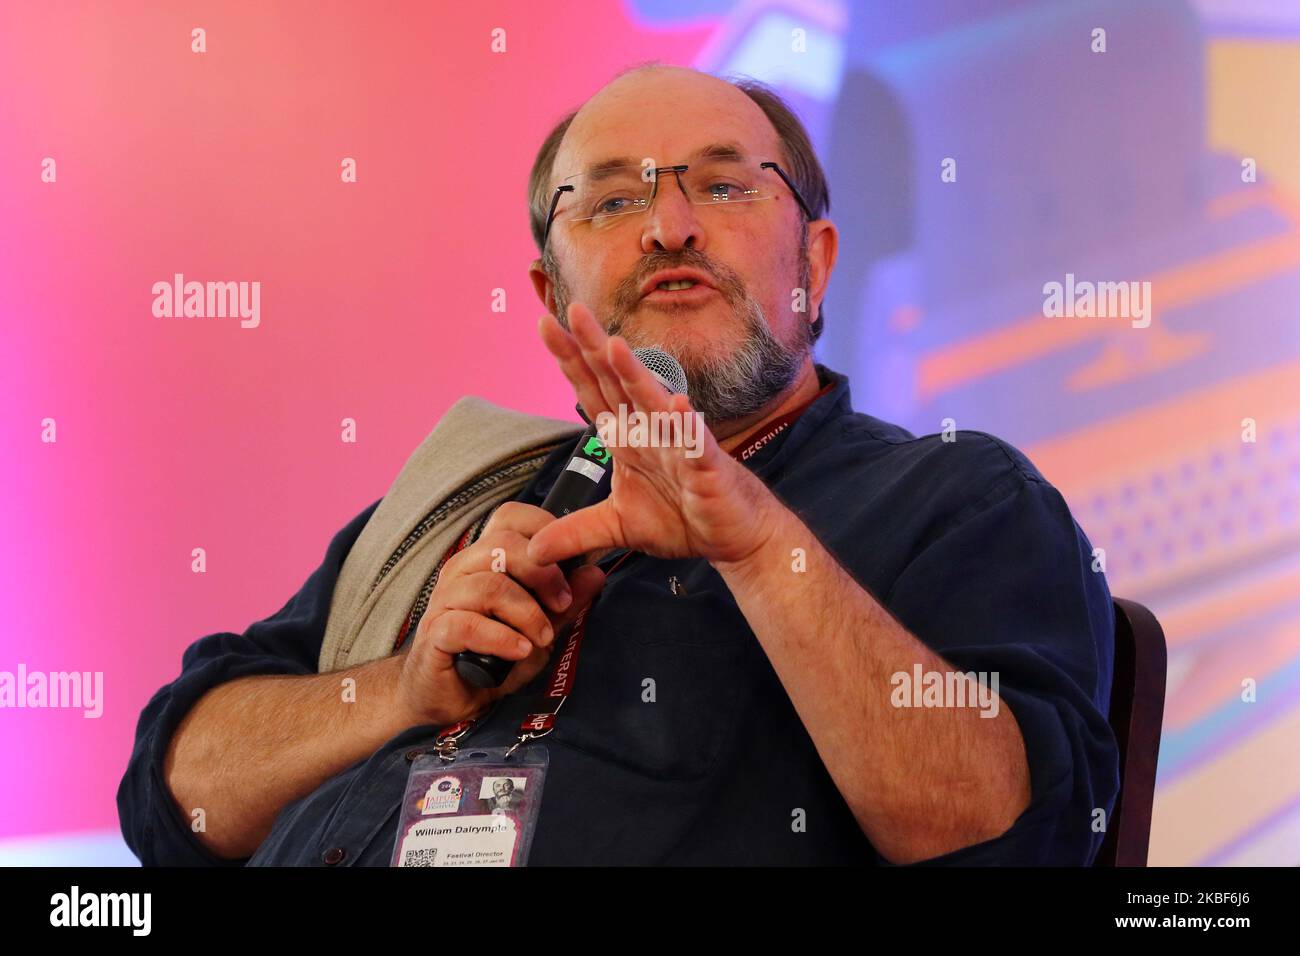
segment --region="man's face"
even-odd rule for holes
[[[512,781],[508,778],[503,778],[493,782],[493,792],[497,799],[513,792],[514,786]]]
[[[586,303],[609,333],[622,335],[633,348],[653,345],[675,356],[686,372],[692,405],[711,424],[752,414],[781,394],[792,382],[809,355],[812,310],[807,234],[795,197],[772,171],[776,197],[721,209],[690,203],[674,173],[662,173],[650,210],[620,218],[618,225],[597,231],[588,222],[555,222],[542,263],[552,280],[557,319],[567,325],[567,307],[573,300]],[[661,166],[692,162],[694,151],[715,143],[734,143],[756,163],[765,160],[784,162],[777,135],[761,109],[741,91],[720,80],[689,71],[634,73],[614,81],[584,106],[571,125],[555,161],[554,183],[590,164],[613,157],[644,157]],[[655,272],[676,267],[694,268],[708,276],[714,290],[697,290],[676,300],[671,294],[644,297],[642,287]],[[794,311],[794,289],[805,289],[806,311]]]

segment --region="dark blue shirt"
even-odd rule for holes
[[[1110,816],[1118,789],[1118,750],[1106,718],[1112,672],[1114,612],[1104,575],[1092,570],[1092,548],[1059,494],[1016,448],[975,430],[919,438],[892,424],[852,410],[847,378],[819,365],[821,379],[836,386],[746,464],[814,531],[825,548],[915,636],[960,671],[999,672],[998,693],[1022,729],[1031,777],[1032,803],[1004,835],[926,862],[962,864],[1090,864],[1104,836],[1093,825],[1097,807]],[[589,618],[573,691],[546,743],[551,759],[530,864],[877,864],[885,862],[862,833],[824,766],[771,665],[719,574],[705,561],[634,556],[611,574]],[[249,860],[221,861],[202,847],[164,784],[161,767],[170,738],[185,713],[205,692],[224,682],[254,674],[315,674],[333,589],[344,559],[376,506],[376,501],[333,537],[322,564],[279,612],[239,633],[216,633],[199,639],[184,652],[181,674],[152,698],[140,717],[133,754],[117,796],[125,841],[145,864],[323,865],[327,853],[342,865],[389,865],[411,753],[430,746],[439,727],[412,727],[280,812],[268,837]],[[504,699],[468,740],[484,747],[510,742],[546,673],[528,688]],[[573,449],[572,442],[554,453],[518,499],[538,505]],[[645,677],[655,681],[655,701],[641,699]],[[673,595],[671,575],[685,587]]]

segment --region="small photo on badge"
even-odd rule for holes
[[[483,777],[479,797],[486,812],[520,811],[524,805],[524,791],[527,781],[526,777]]]

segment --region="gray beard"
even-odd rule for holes
[[[811,327],[806,323],[799,324],[801,331],[792,346],[785,345],[774,336],[759,303],[741,291],[737,282],[722,282],[722,292],[745,327],[744,340],[730,355],[702,361],[670,343],[649,342],[640,330],[628,327],[628,309],[618,309],[605,329],[609,336],[621,335],[632,348],[651,347],[659,348],[671,355],[681,364],[688,383],[688,395],[692,408],[703,415],[706,424],[714,431],[718,424],[752,415],[765,407],[791,386],[811,348]],[[557,269],[552,270],[558,320],[567,330],[568,291]],[[625,289],[618,302],[634,301]]]
[[[807,349],[788,349],[774,337],[759,305],[750,299],[742,312],[746,327],[745,339],[731,354],[702,361],[693,356],[687,357],[672,345],[647,341],[634,329],[627,329],[622,319],[616,317],[607,330],[610,335],[622,335],[633,349],[648,346],[662,348],[680,362],[687,378],[688,394],[692,408],[701,413],[711,429],[720,423],[749,416],[762,409],[788,389],[794,381],[807,353]]]

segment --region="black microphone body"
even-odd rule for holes
[[[605,499],[610,493],[613,465],[611,453],[599,437],[595,423],[590,421],[579,406],[577,410],[590,427],[582,435],[573,454],[540,507],[558,518]],[[490,655],[463,650],[455,656],[455,667],[460,678],[470,685],[481,688],[498,687],[504,682],[515,662]],[[633,353],[669,393],[687,394],[687,379],[679,363],[670,354],[655,348],[638,348]],[[559,562],[559,566],[566,577],[582,563],[583,555],[576,555]]]
[[[558,518],[598,502],[609,495],[612,477],[612,455],[598,436],[596,426],[592,424],[582,435],[569,461],[554,483],[541,507]],[[501,686],[515,662],[492,655],[463,651],[456,655],[455,667],[462,680],[475,687],[486,688]],[[558,566],[566,577],[582,562],[584,555],[575,555],[560,562]]]

